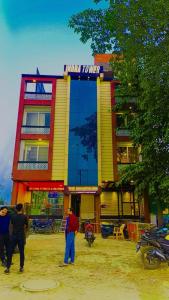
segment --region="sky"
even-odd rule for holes
[[[35,74],[37,66],[41,74],[54,75],[63,74],[63,70],[64,64],[84,64],[88,65],[93,64],[92,52],[89,44],[84,45],[80,41],[78,35],[74,33],[72,29],[68,28],[68,22],[71,16],[87,8],[96,8],[104,7],[106,3],[95,5],[92,0],[33,0],[0,0],[0,198],[5,195],[6,200],[10,201],[11,187],[11,175],[14,147],[19,98],[21,74]]]

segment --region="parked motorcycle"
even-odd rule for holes
[[[92,223],[91,225],[90,220],[88,220],[85,224],[85,238],[88,243],[89,247],[91,247],[95,239],[94,233],[94,229]]]
[[[157,228],[153,228],[153,229],[148,231],[148,230],[143,234],[142,235],[140,241],[137,243],[136,248],[136,252],[140,251],[141,253],[141,257],[145,268],[148,269],[155,269],[159,267],[162,262],[167,262],[169,266],[169,236],[167,231]]]
[[[92,231],[87,231],[85,234],[85,238],[88,243],[89,247],[91,247],[95,239],[95,237]]]
[[[32,223],[31,230],[33,233],[49,233],[53,232],[53,220],[51,219],[33,219]]]

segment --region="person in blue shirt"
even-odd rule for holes
[[[10,219],[10,215],[8,214],[8,210],[6,206],[4,206],[0,208],[0,257],[2,264],[2,266],[6,267],[6,263],[9,253],[10,244],[9,231]]]

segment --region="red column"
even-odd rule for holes
[[[18,191],[18,182],[13,182],[12,196],[11,201],[11,205],[15,205],[17,203]]]

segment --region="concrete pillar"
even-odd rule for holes
[[[69,195],[64,195],[64,216],[70,206],[69,203],[70,202],[69,199]]]
[[[100,232],[100,195],[96,195],[95,198],[95,215],[96,229],[95,228],[97,234],[98,233]]]

